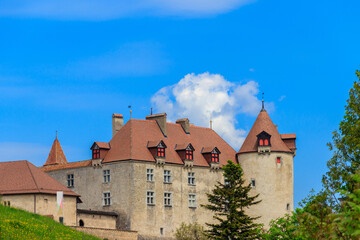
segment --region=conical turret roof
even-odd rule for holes
[[[65,155],[63,151],[60,143],[57,137],[56,138],[54,141],[51,149],[46,162],[44,165],[44,166],[53,165],[57,165],[66,164],[68,163]]]
[[[276,127],[273,123],[267,112],[263,108],[259,114],[256,120],[244,142],[238,153],[254,152],[258,152],[257,139],[257,135],[264,131],[271,135],[270,144],[271,142],[271,152],[292,152],[282,139]]]

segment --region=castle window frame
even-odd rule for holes
[[[172,207],[172,193],[170,192],[164,192],[164,206],[167,207]]]
[[[286,208],[287,211],[290,211],[290,203],[287,203]]]
[[[69,188],[73,188],[74,186],[74,175],[72,172],[71,174],[67,174],[67,187]]]
[[[172,183],[172,181],[171,170],[164,170],[164,183],[168,184]]]
[[[95,148],[93,149],[92,150],[92,159],[99,159],[100,157],[100,149],[99,148]]]
[[[108,170],[103,170],[104,178],[104,183],[109,183],[111,179],[110,172],[109,168]]]
[[[160,158],[165,158],[165,148],[163,147],[158,147],[157,150],[157,157]]]
[[[281,167],[283,162],[282,163],[282,158],[279,156],[277,156],[276,159],[276,165],[279,169]]]
[[[105,192],[103,192],[103,206],[110,206],[112,202],[111,201],[111,192],[109,191]]]
[[[146,171],[146,176],[147,182],[154,182],[154,169],[150,168],[147,168]]]
[[[191,193],[191,194],[188,195],[188,207],[191,208],[197,208],[196,194]]]
[[[155,205],[155,192],[153,191],[146,191],[146,204],[151,206]]]
[[[219,163],[219,154],[217,153],[211,153],[211,162],[218,163]]]
[[[193,151],[191,150],[185,150],[185,159],[188,160],[193,160]]]
[[[195,172],[188,172],[188,184],[194,186],[195,186]]]
[[[270,141],[271,135],[264,131],[261,132],[261,133],[257,135],[258,141],[257,139],[258,143],[258,146],[271,146],[271,142]]]
[[[251,181],[251,186],[252,188],[256,188],[256,180],[252,178]]]

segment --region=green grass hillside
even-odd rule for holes
[[[6,207],[0,204],[0,240],[37,239],[41,240],[46,239],[77,240],[75,239],[94,240],[99,240],[96,237],[79,232],[63,225],[49,218],[34,214],[21,210],[9,207]]]

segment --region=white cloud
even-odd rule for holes
[[[283,101],[286,97],[287,96],[283,95],[279,98],[279,101]]]
[[[227,12],[254,1],[254,0],[166,0],[36,0],[32,1],[22,0],[6,0],[1,2],[0,16],[33,17],[38,18],[61,19],[99,20],[115,19],[117,18],[142,15],[143,16],[177,16],[198,17],[221,14]]]
[[[256,116],[261,108],[261,101],[256,97],[259,91],[257,82],[251,81],[243,84],[228,82],[222,75],[206,73],[196,75],[192,73],[187,75],[174,85],[165,87],[160,90],[150,99],[157,112],[167,112],[170,121],[174,121],[178,118],[188,117],[191,122],[199,126],[209,127],[210,117],[213,121],[213,129],[218,133],[236,149],[239,149],[246,136],[246,131],[242,129],[237,128],[237,122],[236,118],[238,114],[242,114]],[[271,102],[269,105],[273,108],[273,104]]]

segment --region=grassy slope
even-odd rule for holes
[[[30,239],[65,239],[71,240],[75,239],[94,240],[98,240],[98,238],[77,231],[58,223],[53,220],[49,218],[34,214],[21,210],[9,207],[5,207],[0,204],[0,239],[3,240]]]

